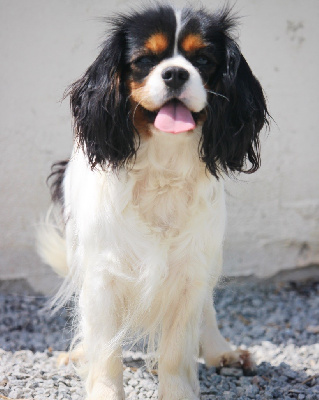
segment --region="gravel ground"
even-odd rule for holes
[[[319,346],[318,342],[319,330],[319,282],[310,281],[302,283],[268,283],[230,284],[217,290],[215,296],[221,332],[235,344],[250,348],[258,364],[255,376],[244,376],[243,370],[224,368],[220,369],[212,368],[208,369],[200,362],[199,367],[202,400],[255,399],[286,399],[312,400],[319,399]],[[42,297],[36,297],[12,295],[0,295],[0,399],[65,399],[79,400],[84,398],[84,392],[81,382],[70,365],[57,368],[56,360],[61,350],[66,350],[70,340],[69,317],[66,310],[52,318],[42,310],[46,300]],[[151,374],[145,371],[142,352],[124,351],[124,374],[125,391],[128,399],[157,399],[157,378],[155,373]]]

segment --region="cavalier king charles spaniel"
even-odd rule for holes
[[[228,8],[215,13],[187,8],[178,11],[169,6],[158,5],[111,18],[112,27],[99,55],[83,76],[68,88],[74,121],[75,143],[70,160],[56,164],[51,175],[53,205],[48,218],[39,233],[39,251],[43,259],[66,278],[56,298],[59,305],[74,296],[78,318],[75,353],[81,353],[80,365],[85,379],[87,400],[124,400],[122,352],[123,344],[143,338],[148,342],[148,365],[157,365],[159,378],[158,399],[169,400],[199,400],[200,393],[197,372],[197,359],[200,353],[208,366],[235,365],[252,369],[253,361],[248,351],[232,348],[219,332],[212,297],[212,291],[221,273],[226,212],[222,175],[256,171],[260,165],[259,146],[259,133],[269,118],[262,88],[246,61],[232,35],[236,20]]]

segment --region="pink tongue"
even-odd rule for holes
[[[154,124],[156,128],[160,130],[165,132],[176,133],[185,132],[195,128],[195,123],[191,113],[181,102],[177,102],[171,101],[163,106],[158,113],[155,120]]]

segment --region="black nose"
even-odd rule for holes
[[[164,81],[167,86],[174,89],[178,89],[187,81],[189,77],[189,73],[186,69],[179,67],[169,67],[165,69],[164,69],[162,73],[162,77]]]

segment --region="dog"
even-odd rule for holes
[[[74,123],[74,148],[69,160],[56,164],[51,175],[53,205],[48,218],[39,233],[39,252],[45,262],[66,278],[56,300],[61,304],[74,296],[78,315],[78,339],[88,400],[124,400],[122,346],[129,341],[147,337],[149,358],[157,363],[159,380],[158,397],[164,400],[199,400],[200,391],[197,373],[197,359],[200,352],[208,366],[235,365],[252,368],[253,360],[249,352],[239,348],[234,350],[219,332],[211,293],[221,274],[223,245],[226,215],[223,176],[240,172],[253,173],[260,167],[259,133],[270,119],[261,85],[253,74],[232,35],[236,22],[231,10],[226,8],[214,13],[188,8],[177,10],[167,5],[156,5],[145,9],[117,15],[111,21],[112,27],[99,55],[83,76],[68,88]]]

